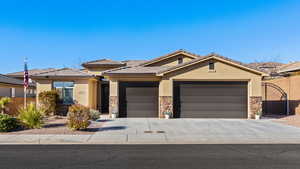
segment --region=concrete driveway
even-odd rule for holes
[[[277,123],[270,120],[258,120],[224,119],[169,119],[171,120],[152,118],[121,118],[119,119],[109,120],[105,122],[104,127],[98,132],[92,136],[89,142],[118,143],[177,143],[181,144],[192,143],[204,143],[208,144],[221,143],[221,144],[240,143],[244,144],[251,143],[300,143],[300,128]]]

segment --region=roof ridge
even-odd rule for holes
[[[145,62],[138,65],[145,65],[150,64],[155,61],[158,60],[162,59],[171,55],[176,55],[177,53],[180,54],[178,53],[183,53],[197,57],[201,57],[201,55],[195,54],[187,51],[183,49],[179,49],[179,50],[174,51],[170,53],[160,56]]]
[[[161,73],[163,73],[167,71],[171,70],[175,68],[178,68],[183,66],[188,65],[192,63],[200,61],[211,57],[215,57],[226,60],[233,63],[238,64],[242,66],[259,72],[264,73],[265,73],[264,71],[260,70],[257,69],[249,65],[243,63],[239,61],[234,60],[229,58],[213,52],[205,56],[200,57],[196,59],[194,59],[190,61],[176,65],[165,70],[158,72],[158,74]]]

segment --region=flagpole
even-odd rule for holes
[[[27,106],[27,87],[24,86],[24,108],[28,107]]]
[[[28,72],[27,61],[27,57],[25,57],[24,62],[24,108],[28,107],[27,106],[27,88],[29,84],[27,83],[29,83],[28,78]]]

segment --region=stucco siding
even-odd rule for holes
[[[261,96],[261,76],[257,74],[247,71],[219,61],[215,61],[215,71],[209,71],[208,62],[209,61],[201,63],[200,63],[177,71],[166,74],[164,78],[168,79],[171,81],[246,81],[250,82],[249,88],[250,86],[251,88],[248,95],[252,96]],[[165,86],[164,89],[165,90],[171,93],[168,93],[164,92],[164,95],[172,95],[172,90],[166,88]],[[172,88],[172,86],[169,87]]]
[[[39,106],[38,98],[39,94],[40,93],[44,91],[48,91],[52,90],[52,81],[50,80],[37,80],[36,83],[36,99],[37,99],[36,101]]]
[[[74,99],[76,102],[85,106],[89,106],[89,81],[87,80],[76,80],[74,86]]]
[[[0,97],[10,97],[11,95],[11,88],[1,87],[0,88]]]

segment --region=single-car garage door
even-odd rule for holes
[[[247,118],[247,82],[175,82],[174,87],[174,105],[175,117],[190,118]]]
[[[120,108],[119,106],[120,112],[120,117],[158,117],[158,83],[148,82],[122,82],[124,83],[120,83],[120,91],[119,89],[120,95]]]

